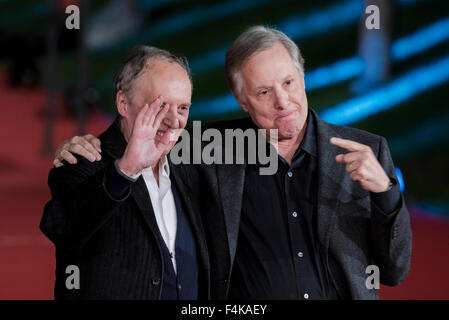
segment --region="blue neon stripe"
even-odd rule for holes
[[[400,77],[381,88],[362,96],[356,97],[327,109],[321,113],[321,117],[326,121],[336,124],[344,125],[349,124],[367,117],[372,114],[388,109],[416,95],[442,83],[449,80],[449,56],[444,58],[427,66],[421,67],[410,72]],[[213,99],[196,102],[191,111],[191,118],[197,118],[215,116],[240,110],[240,106],[231,94]]]
[[[404,192],[405,188],[405,185],[403,177],[402,172],[399,167],[395,167],[395,171],[398,181],[398,182],[400,186],[400,192]]]
[[[363,12],[363,2],[359,0],[350,0],[335,5],[325,9],[321,9],[301,16],[291,16],[279,24],[279,29],[296,41],[319,33],[323,33],[338,28],[343,27],[357,20]],[[191,67],[193,72],[198,73],[222,66],[224,63],[226,51],[230,44],[230,42],[205,54],[191,60]]]
[[[392,56],[393,60],[400,60],[428,49],[432,46],[449,39],[449,17],[421,29],[410,35],[405,36],[395,41],[392,46]],[[308,91],[316,89],[350,79],[359,75],[363,72],[364,64],[363,60],[359,57],[352,57],[335,63],[328,66],[321,67],[311,72],[307,72],[305,77],[306,87]],[[195,103],[191,113],[193,117],[215,116],[239,110],[240,107],[231,94],[229,94],[210,100],[205,100]]]
[[[279,29],[285,33],[295,41],[302,40],[310,36],[335,30],[346,26],[358,20],[362,15],[364,6],[363,1],[357,0],[350,0],[330,7],[299,16],[291,16],[279,24]],[[204,72],[224,65],[226,51],[231,43],[227,43],[200,56],[192,59],[190,64],[193,72],[198,73]],[[397,2],[401,5],[408,5],[422,0],[401,0]]]
[[[420,30],[408,36],[406,36],[394,42],[392,48],[392,58],[399,61],[407,58],[412,55],[422,52],[442,42],[447,40],[449,37],[449,17],[444,19],[443,19],[436,22],[427,27]]]
[[[321,67],[305,75],[306,89],[311,90],[315,89],[346,80],[354,77],[362,73],[364,68],[364,63],[362,58],[358,57],[353,57],[351,58],[342,60],[328,66]]]
[[[279,25],[279,29],[286,33],[291,38],[295,40],[303,39],[308,36],[332,30],[336,28],[343,27],[357,20],[363,13],[363,1],[357,0],[349,0],[324,9],[322,9],[307,15],[289,17]]]
[[[393,81],[386,86],[364,95],[357,97],[336,105],[322,112],[321,116],[324,120],[335,124],[344,125],[349,124],[367,117],[373,114],[390,108],[422,92],[449,80],[449,56],[447,56],[429,65],[418,68]]]

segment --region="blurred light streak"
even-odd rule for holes
[[[304,39],[310,36],[339,29],[356,22],[363,15],[363,1],[359,0],[348,0],[329,7],[311,12],[298,16],[291,16],[280,23],[278,29],[284,32],[296,42]],[[226,51],[231,43],[227,43],[200,56],[192,59],[190,64],[192,69],[196,74],[220,67],[224,64]],[[422,0],[398,0],[398,4],[403,5],[408,5]]]
[[[386,85],[378,89],[361,96],[353,98],[329,108],[321,112],[322,119],[333,124],[346,125],[363,119],[382,110],[386,110],[444,82],[449,80],[449,55],[428,65],[417,68],[398,78]]]
[[[394,60],[401,61],[413,55],[424,51],[436,45],[449,39],[449,16],[411,34],[400,39],[399,39],[392,44],[392,57]]]
[[[392,56],[393,60],[401,60],[428,49],[441,42],[449,39],[449,17],[448,17],[421,29],[410,35],[405,36],[393,42],[392,49]],[[361,74],[363,71],[364,65],[363,60],[359,57],[352,57],[334,63],[330,65],[321,67],[306,73],[305,79],[306,87],[309,91],[347,80]],[[192,116],[196,117],[211,116],[219,115],[240,110],[240,107],[231,94],[228,94],[223,96],[214,98],[210,100],[206,100],[195,102],[192,112]],[[448,29],[442,29],[443,25]],[[431,33],[435,35],[430,36]]]
[[[405,188],[405,185],[402,172],[399,167],[395,167],[395,171],[398,181],[398,182],[400,186],[400,192],[404,192]]]

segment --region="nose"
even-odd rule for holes
[[[289,97],[288,92],[286,92],[282,87],[278,87],[274,89],[275,93],[275,108],[279,110],[282,110],[287,108],[288,106]]]
[[[163,120],[163,123],[169,127],[172,128],[178,128],[179,126],[179,121],[178,116],[177,109],[175,105],[170,105],[168,110]]]

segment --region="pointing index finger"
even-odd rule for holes
[[[330,143],[350,151],[361,151],[366,149],[366,146],[357,142],[351,140],[334,137],[333,136],[330,140]]]

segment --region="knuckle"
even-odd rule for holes
[[[81,148],[82,147],[78,144],[72,143],[70,147],[70,151],[71,150],[75,152],[80,152]]]

